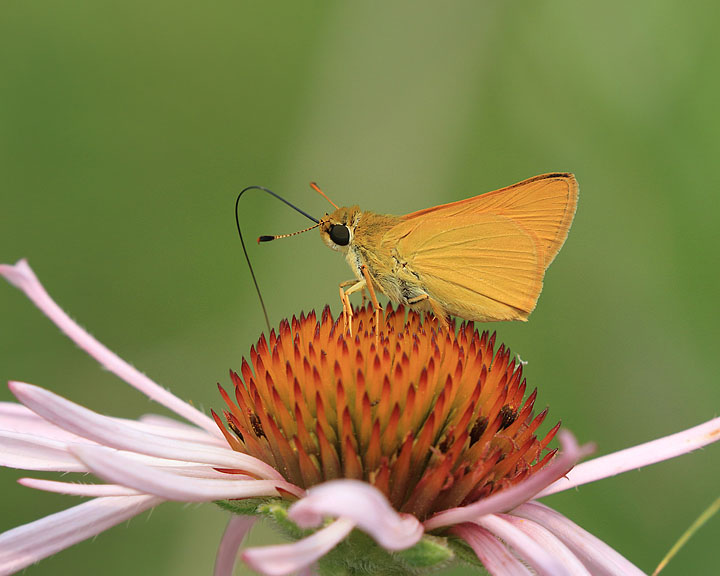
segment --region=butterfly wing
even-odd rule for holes
[[[429,216],[441,218],[465,215],[469,217],[475,214],[494,214],[508,217],[536,235],[544,253],[544,265],[545,269],[550,265],[564,243],[573,220],[577,204],[578,192],[578,185],[574,175],[566,173],[551,173],[538,176],[498,190],[467,199],[411,213],[402,218],[409,220]]]
[[[572,221],[577,200],[577,183],[570,174],[551,174],[530,179],[510,187],[473,198],[409,214],[385,234],[383,242],[395,255],[403,274],[414,276],[432,300],[448,313],[470,320],[525,320],[534,308],[542,288],[544,272],[563,244]]]
[[[416,219],[399,224],[388,233],[384,240],[394,246],[394,254],[402,269],[404,275],[411,274],[428,295],[448,313],[472,320],[504,320],[525,319],[532,310],[542,287],[543,255],[538,249],[538,242],[534,235],[506,217],[489,214],[479,214],[469,218],[465,215],[438,219]]]

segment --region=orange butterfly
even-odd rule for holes
[[[544,273],[564,243],[575,214],[578,194],[577,182],[571,173],[550,173],[532,178],[502,189],[464,200],[422,210],[403,216],[384,215],[362,210],[357,206],[341,207],[319,220],[320,235],[330,248],[343,253],[356,278],[339,285],[346,322],[351,322],[352,310],[347,296],[367,287],[377,312],[379,308],[376,292],[384,294],[393,302],[432,311],[444,326],[448,315],[479,321],[526,320],[535,307],[542,288]]]

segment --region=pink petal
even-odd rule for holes
[[[253,569],[269,576],[282,576],[308,567],[327,553],[346,537],[354,527],[354,521],[345,518],[341,518],[306,538],[291,544],[246,549],[242,554],[243,560]]]
[[[279,496],[276,486],[281,485],[283,489],[303,495],[300,489],[284,481],[268,480],[242,480],[232,481],[209,478],[188,477],[165,470],[141,464],[130,459],[113,450],[103,447],[76,447],[72,450],[88,467],[96,475],[112,483],[129,487],[146,494],[152,494],[167,500],[187,502],[203,502],[226,499],[272,496]]]
[[[493,576],[532,576],[530,570],[510,553],[507,547],[485,529],[471,523],[464,523],[453,527],[451,531],[467,542],[476,554],[487,570]]]
[[[685,454],[714,442],[720,440],[720,418],[716,418],[698,426],[655,440],[588,461],[578,465],[567,474],[565,478],[561,478],[540,493],[537,497],[542,497],[588,483],[659,462]]]
[[[12,574],[57,552],[96,535],[141,513],[161,503],[161,499],[148,496],[98,498],[71,508],[8,531],[0,535],[0,576]]]
[[[239,549],[245,537],[256,520],[255,518],[250,516],[232,515],[225,530],[219,546],[214,569],[214,576],[232,576]]]
[[[82,442],[60,442],[47,438],[0,430],[0,466],[28,470],[88,473],[87,467],[70,451],[70,447],[83,445],[98,446],[98,444],[76,436]],[[130,452],[123,452],[124,455],[134,461],[155,467],[168,469],[181,475],[192,476],[240,479],[254,479],[249,476],[241,474],[234,474],[230,475],[214,470],[210,465],[190,463],[144,455]]]
[[[450,509],[439,513],[424,522],[425,528],[428,531],[442,527],[460,523],[473,521],[486,514],[508,511],[522,503],[531,499],[541,490],[567,473],[578,460],[592,450],[591,446],[578,447],[573,435],[566,431],[561,431],[559,436],[562,447],[562,451],[548,464],[542,469],[520,483],[469,505]]]
[[[21,404],[10,402],[0,402],[0,430],[31,434],[35,436],[43,436],[55,440],[80,441],[84,441],[79,437],[60,428],[48,422]]]
[[[221,472],[207,465],[195,465],[184,463],[180,465],[165,465],[166,460],[149,458],[145,461],[138,459],[136,454],[124,452],[119,452],[123,455],[132,459],[133,461],[150,466],[155,469],[166,470],[180,476],[184,476],[194,478],[213,478],[231,482],[239,480],[258,480],[248,475],[237,473],[230,474],[225,472]]]
[[[526,534],[559,561],[563,563],[567,569],[568,573],[579,576],[590,576],[590,573],[580,560],[558,538],[549,531],[540,525],[527,519],[516,517],[513,515],[499,515],[504,519]]]
[[[221,436],[216,424],[212,419],[157,384],[123,360],[99,342],[72,320],[52,299],[45,290],[25,260],[21,260],[14,265],[0,265],[0,275],[5,277],[9,282],[23,291],[30,300],[74,342],[107,369],[157,402],[216,436]]]
[[[210,435],[205,431],[196,427],[193,427],[186,431],[177,428],[152,424],[137,420],[118,418],[112,418],[118,422],[134,429],[139,432],[147,433],[166,438],[180,440],[190,443],[206,446],[220,447],[226,449],[228,445],[224,438],[222,440]]]
[[[306,496],[291,506],[288,512],[289,518],[304,528],[318,526],[325,516],[340,517],[351,519],[354,524],[374,538],[380,545],[389,550],[401,550],[411,547],[421,539],[424,531],[421,523],[413,516],[396,512],[382,493],[370,484],[355,480],[344,479],[331,481],[310,488]]]
[[[18,483],[27,487],[45,491],[69,495],[89,497],[132,496],[143,495],[135,490],[122,486],[117,485],[72,483],[30,478],[19,478]]]
[[[82,443],[74,443],[58,442],[50,439],[12,432],[0,431],[0,466],[4,466],[19,469],[43,471],[76,472],[87,473],[89,469],[69,450],[69,446],[78,446]],[[150,456],[129,452],[122,452],[124,456],[134,461],[158,468],[167,469],[183,476],[198,477],[206,478],[211,477],[236,480],[255,478],[242,474],[229,474],[216,471],[209,465],[189,463]],[[97,446],[97,444],[73,435],[73,437],[78,438],[86,445]]]
[[[227,447],[227,443],[225,439],[209,434],[204,430],[197,428],[196,426],[177,421],[170,418],[155,414],[147,414],[142,416],[137,420],[120,419],[139,430],[153,433],[158,435],[199,443]]]
[[[182,441],[139,431],[119,420],[103,416],[63,398],[47,390],[28,384],[17,382],[10,382],[9,387],[20,401],[36,413],[64,429],[103,445],[158,457],[209,464],[217,467],[236,468],[260,477],[282,479],[280,473],[267,464],[256,458],[233,451],[228,447],[223,448]]]
[[[72,472],[87,472],[86,466],[68,451],[66,443],[14,432],[0,431],[0,466],[26,470]]]
[[[573,576],[573,572],[568,569],[559,559],[523,531],[517,528],[505,519],[497,515],[489,514],[478,519],[474,522],[502,540],[513,549],[515,553],[534,569],[536,573],[542,576]]]
[[[643,575],[644,573],[615,550],[559,513],[537,502],[529,502],[518,507],[512,512],[513,516],[529,519],[544,527],[555,535],[580,559],[593,575],[604,576]]]
[[[86,439],[65,430],[49,422],[21,404],[6,402],[0,402],[0,431],[5,430],[47,437],[53,440],[87,443]],[[142,416],[140,421],[120,418],[111,418],[118,422],[143,432],[148,432],[161,436],[207,445],[219,446],[227,448],[227,444],[225,440],[210,435],[202,429],[164,417],[155,415]]]

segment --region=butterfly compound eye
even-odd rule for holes
[[[331,240],[337,245],[341,246],[345,246],[349,244],[350,236],[350,232],[346,225],[332,225],[329,231],[329,235]]]

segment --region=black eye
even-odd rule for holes
[[[329,235],[332,241],[336,244],[340,246],[345,246],[349,244],[350,236],[350,232],[348,228],[344,225],[332,225],[329,231]]]

